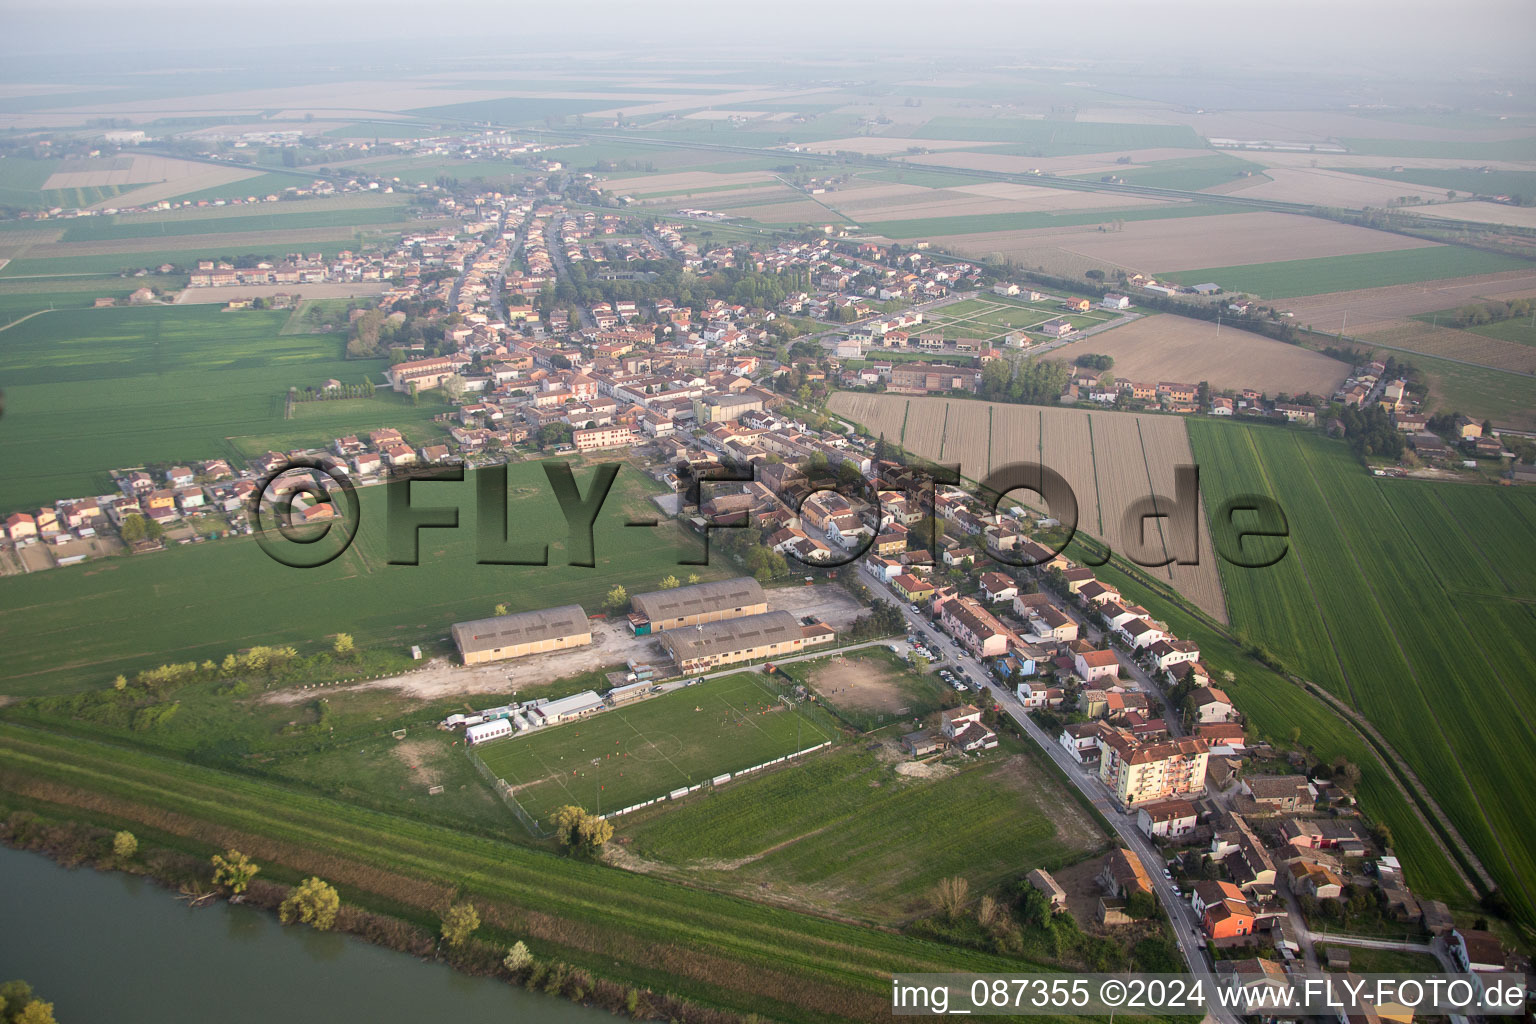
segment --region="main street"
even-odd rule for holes
[[[910,632],[922,637],[933,649],[943,651],[957,663],[972,683],[983,685],[998,706],[1019,725],[1022,732],[1045,752],[1074,786],[1091,802],[1113,829],[1121,845],[1133,851],[1141,860],[1191,975],[1202,982],[1206,991],[1214,991],[1216,979],[1205,948],[1205,937],[1192,907],[1173,892],[1172,883],[1164,874],[1164,857],[1137,827],[1134,816],[1125,812],[1112,800],[1108,790],[1095,775],[1090,775],[1059,743],[1031,719],[1015,696],[998,684],[979,660],[958,647],[923,615],[900,602]],[[1211,1007],[1208,1015],[1224,1024],[1237,1024],[1238,1019],[1232,1011]],[[876,576],[865,565],[864,570],[874,580]]]

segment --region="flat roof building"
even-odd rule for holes
[[[659,640],[682,673],[699,672],[718,666],[752,661],[797,653],[810,643],[804,630],[794,615],[785,611],[776,611],[702,624],[693,628],[669,630]]]
[[[579,604],[506,615],[454,624],[451,632],[464,664],[471,665],[591,644],[592,636],[587,616]]]
[[[603,710],[605,706],[601,698],[593,691],[584,691],[569,696],[546,702],[533,708],[532,713],[536,725],[552,725]]]
[[[764,613],[768,610],[766,598],[759,583],[748,576],[635,595],[630,604],[642,619],[631,618],[636,634],[640,635]]]

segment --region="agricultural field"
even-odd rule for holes
[[[1218,219],[1130,221],[1116,231],[1109,233],[1080,231],[1077,238],[1054,240],[1060,245],[1111,264],[1162,275],[1177,271],[1203,272],[1191,268],[1276,261],[1286,262],[1335,256],[1432,247],[1436,244],[1395,234],[1303,216],[1268,212],[1231,213]]]
[[[945,971],[1006,972],[1030,967],[1021,961],[717,894],[388,813],[250,776],[221,771],[142,751],[0,724],[0,766],[8,806],[20,803],[131,827],[142,840],[169,845],[204,858],[235,843],[261,863],[264,878],[289,883],[317,872],[338,885],[347,903],[398,914],[433,931],[442,905],[457,892],[472,894],[482,911],[481,939],[503,946],[525,939],[538,956],[561,960],[626,985],[671,992],[712,1005],[804,1024],[889,1020],[889,975],[902,972]]]
[[[1495,425],[1527,430],[1536,430],[1536,378],[1480,366],[1469,365],[1415,353],[1399,355],[1420,369],[1429,383],[1434,406],[1446,411],[1461,411],[1478,419],[1491,419]],[[1369,347],[1369,338],[1360,339],[1363,347]]]
[[[193,235],[240,235],[247,232],[304,231],[321,228],[370,226],[402,223],[408,219],[406,205],[402,203],[350,209],[336,208],[311,208],[297,201],[287,204],[264,204],[258,209],[231,216],[149,220],[136,216],[104,216],[73,220],[66,228],[61,241],[65,243],[151,238],[160,239]]]
[[[1263,165],[1229,155],[1219,154],[1160,161],[1138,166],[1130,166],[1111,172],[1129,184],[1192,191],[1211,189],[1230,183],[1246,181],[1244,175],[1260,175],[1265,170]],[[1078,175],[1086,179],[1097,180],[1103,175],[1095,174]]]
[[[1536,171],[1486,170],[1411,167],[1399,171],[1388,168],[1338,168],[1352,174],[1380,178],[1402,183],[1458,192],[1467,195],[1517,195],[1536,199]]]
[[[872,436],[883,435],[914,454],[937,461],[960,463],[962,477],[979,481],[991,471],[1018,462],[1035,462],[1056,471],[1066,480],[1076,499],[1079,529],[1124,553],[1141,540],[1130,533],[1122,518],[1133,503],[1152,494],[1173,496],[1174,466],[1194,464],[1182,418],[1168,415],[1123,413],[953,399],[839,392],[828,401],[829,410],[863,427]],[[1227,618],[1220,585],[1202,512],[1196,526],[1201,551],[1199,565],[1170,564],[1152,571],[1217,620]],[[1168,551],[1160,534],[1146,542],[1163,558]],[[1042,502],[1038,496],[1019,491],[1015,496],[1037,508]]]
[[[1039,866],[1053,871],[1104,849],[1105,835],[1052,770],[1027,753],[1013,752],[1014,744],[964,768],[913,765],[900,755],[889,740],[872,750],[847,746],[717,790],[698,800],[642,811],[622,824],[643,870],[776,903],[827,910],[877,924],[899,924],[930,911],[929,894],[940,877],[966,876],[974,892],[984,891]]]
[[[675,789],[709,784],[715,776],[741,771],[838,738],[827,717],[797,708],[780,698],[781,689],[758,672],[742,672],[602,712],[592,717],[481,745],[473,751],[494,775],[510,784],[514,798],[531,816],[548,827],[550,813],[568,803],[602,814],[666,796]]]
[[[452,656],[447,629],[453,622],[488,616],[499,602],[517,611],[575,602],[596,611],[613,585],[649,589],[686,559],[699,557],[697,542],[669,521],[650,532],[624,528],[625,520],[655,514],[653,481],[631,467],[622,467],[594,527],[595,568],[569,566],[566,522],[539,462],[523,462],[509,467],[509,520],[521,524],[525,538],[549,543],[548,567],[477,564],[476,482],[415,484],[410,492],[414,506],[458,506],[459,528],[421,532],[419,565],[390,564],[385,487],[360,488],[361,518],[355,542],[340,557],[320,568],[296,570],[265,555],[253,537],[233,537],[0,580],[0,694],[22,697],[105,686],[116,675],[174,661],[218,659],[255,644],[292,644],[304,653],[325,649],[333,633],[350,632],[361,649],[403,650],[419,642],[429,656]],[[706,579],[723,577],[731,570],[723,566],[691,569]],[[585,494],[592,473],[577,467],[576,481]]]
[[[1369,330],[1360,332],[1357,339],[1361,344],[1387,346],[1415,353],[1465,361],[1495,369],[1527,374],[1536,373],[1536,347],[1485,333],[1483,329],[1460,329],[1423,322],[1422,318],[1372,324]],[[1491,325],[1518,336],[1529,332],[1524,321]]]
[[[1046,157],[1134,149],[1165,148],[1204,149],[1204,143],[1187,127],[1174,125],[1124,124],[995,118],[940,116],[931,119],[911,133],[912,139],[968,140],[1008,144],[998,152],[1018,151],[1021,155]]]
[[[1293,313],[1298,326],[1314,327],[1320,331],[1335,332],[1347,327],[1352,332],[1369,330],[1371,326],[1403,317],[1451,308],[1483,298],[1507,298],[1536,295],[1536,271],[1528,269],[1453,279],[1426,281],[1421,283],[1328,292],[1296,297],[1285,303],[1284,307]]]
[[[153,306],[52,311],[15,325],[0,335],[0,376],[5,380],[8,408],[0,445],[0,507],[10,510],[109,490],[108,469],[157,461],[190,461],[238,455],[251,449],[245,438],[277,441],[307,439],[325,444],[338,435],[389,425],[401,427],[416,444],[438,437],[443,429],[428,423],[437,401],[414,407],[400,396],[381,392],[357,409],[318,402],[302,411],[308,422],[283,420],[285,392],[334,378],[348,382],[379,381],[387,360],[344,360],[340,335],[280,335],[289,315],[286,311],[227,312],[203,306]]]
[[[1431,281],[1532,268],[1529,260],[1450,245],[1434,245],[1388,252],[1366,253],[1168,272],[1159,270],[1158,275],[1186,285],[1213,281],[1229,291],[1250,293],[1265,299],[1285,298]]]
[[[343,228],[325,228],[306,231],[254,232],[210,237],[188,236],[40,245],[33,246],[26,257],[13,260],[0,269],[0,280],[30,280],[118,274],[168,264],[185,269],[202,259],[237,259],[246,255],[275,260],[295,250],[332,257],[344,250],[357,248],[356,234]],[[165,285],[167,279],[158,277],[140,283]],[[182,247],[171,249],[161,247],[164,242],[181,243]],[[178,283],[186,279],[180,275],[170,279]]]
[[[1113,357],[1112,372],[1117,380],[1208,382],[1214,390],[1253,388],[1269,393],[1331,395],[1349,372],[1350,367],[1323,354],[1228,326],[1221,329],[1209,322],[1168,314],[1151,316],[1083,340],[1066,353],[1079,349]]]
[[[1344,447],[1309,433],[1253,426],[1192,422],[1188,427],[1212,503],[1239,493],[1267,493],[1281,504],[1290,522],[1290,548],[1283,579],[1271,572],[1221,565],[1233,630],[1246,641],[1263,646],[1295,673],[1316,683],[1364,713],[1405,758],[1497,881],[1519,916],[1529,920],[1536,911],[1536,838],[1528,779],[1536,769],[1530,665],[1536,661],[1536,615],[1525,599],[1536,587],[1536,495],[1522,491],[1370,477]]]
[[[1201,218],[1230,213],[1230,208],[1208,203],[1168,203],[1130,208],[1117,197],[1107,197],[1103,209],[1057,213],[1030,211],[961,215],[860,222],[863,229],[873,234],[893,239],[925,238],[936,241],[948,248],[958,248],[949,236],[976,235],[971,251],[1007,251],[997,246],[982,250],[991,234],[1041,229],[1107,225],[1119,222],[1172,219],[1190,217]]]

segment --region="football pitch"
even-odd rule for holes
[[[737,772],[836,738],[835,728],[802,706],[790,707],[778,698],[778,688],[756,673],[741,673],[688,687],[529,735],[493,741],[474,751],[497,777],[507,781],[523,810],[542,823],[554,809],[571,803],[604,814],[666,795],[675,789],[706,783],[720,774]]]

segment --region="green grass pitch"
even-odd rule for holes
[[[542,820],[558,806],[573,804],[605,813],[663,796],[681,787],[709,782],[714,776],[745,769],[832,739],[832,730],[785,706],[762,676],[744,672],[682,689],[529,735],[493,741],[477,749],[477,754],[495,774],[513,786],[516,799],[531,816]]]

